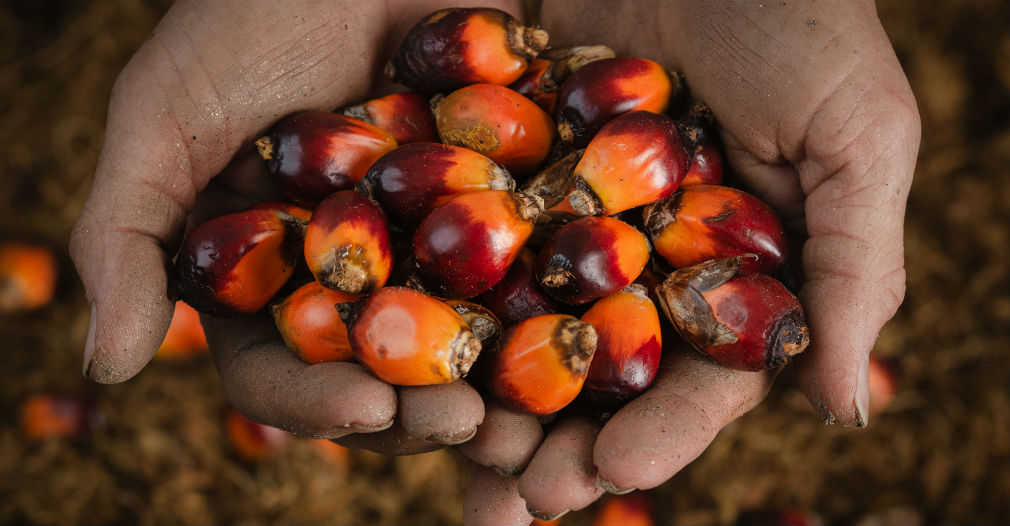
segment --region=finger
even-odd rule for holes
[[[597,499],[604,491],[597,483],[597,473],[593,463],[593,445],[600,428],[600,424],[587,418],[573,417],[561,421],[550,431],[519,479],[519,494],[527,501],[527,508],[531,515],[541,520],[552,520],[572,510],[584,508]]]
[[[487,525],[503,526],[514,525],[529,525],[533,519],[526,508],[526,503],[518,493],[518,478],[511,476],[504,476],[484,467],[467,461],[469,478],[464,495],[463,514],[463,524],[472,526]]]
[[[494,400],[486,400],[484,419],[473,438],[461,444],[457,448],[460,453],[475,463],[493,470],[502,475],[515,475],[523,471],[533,456],[543,439],[543,431],[539,420],[533,415],[511,411]]]
[[[430,442],[420,437],[414,437],[407,434],[399,420],[395,420],[392,426],[387,429],[372,433],[353,433],[336,439],[335,442],[343,446],[354,449],[365,449],[379,454],[400,456],[424,453],[433,451],[443,448],[443,445]]]
[[[653,386],[620,410],[608,421],[597,438],[593,452],[593,461],[599,472],[600,484],[612,493],[623,493],[636,489],[648,489],[663,483],[700,455],[723,427],[752,408],[763,399],[771,385],[769,373],[736,371],[721,366],[692,350],[680,349],[665,357]]]
[[[372,432],[391,427],[397,406],[396,394],[391,386],[373,377],[360,364],[341,362],[308,365],[286,348],[269,319],[263,317],[229,320],[201,316],[226,397],[238,410],[253,420],[301,435],[316,438],[335,438],[351,433]]]

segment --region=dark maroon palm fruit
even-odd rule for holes
[[[535,254],[527,248],[523,248],[519,255],[510,267],[504,278],[493,287],[476,298],[478,302],[491,310],[500,320],[507,327],[531,317],[562,312],[562,307],[552,298],[542,291],[537,281],[534,268]]]
[[[305,112],[290,116],[278,122],[267,135],[256,141],[256,145],[279,189],[287,198],[301,205],[312,207],[335,192],[351,188],[363,178],[369,168],[377,159],[397,146],[395,138],[388,132],[361,120],[330,112]]]
[[[577,305],[615,293],[630,284],[641,272],[650,257],[648,242],[643,234],[620,220],[608,217],[586,217],[571,222],[560,228],[540,252],[536,264],[536,275],[545,292],[561,302]]]
[[[746,253],[754,253],[758,259],[745,263],[745,270],[770,274],[785,265],[787,252],[786,240],[781,221],[770,207],[755,197],[736,189],[714,185],[691,185],[680,189],[668,198],[644,207],[643,214],[646,229],[652,240],[655,251],[676,268],[683,268],[712,259],[731,257]]]
[[[781,365],[804,350],[810,342],[803,309],[799,302],[780,282],[765,274],[741,272],[744,260],[756,258],[752,253],[736,257],[712,260],[671,273],[660,288],[660,305],[683,339],[699,351],[725,366],[736,369],[752,371],[771,369]]]
[[[175,262],[176,290],[179,298],[200,312],[217,316],[232,316],[253,313],[263,308],[290,278],[301,255],[305,226],[303,222],[285,213],[272,210],[252,210],[218,217],[199,225],[187,235]]]
[[[615,57],[615,52],[605,45],[594,45],[547,49],[540,53],[537,58],[531,61],[529,66],[519,79],[512,84],[510,88],[525,96],[549,113],[553,113],[559,91],[569,76],[583,66],[593,61]]]
[[[543,30],[525,26],[518,20],[507,13],[494,8],[448,8],[429,14],[410,30],[384,70],[388,78],[415,91],[429,95],[440,92],[449,92],[469,84],[488,83],[506,86],[516,81],[527,68],[529,63],[547,44],[548,34]]]
[[[542,211],[542,200],[519,192],[488,190],[461,194],[453,198],[430,213],[416,230],[413,240],[414,283],[428,293],[452,299],[470,298],[493,287],[503,278],[532,232],[537,217]]]
[[[715,120],[710,108],[703,103],[699,102],[694,105],[687,114],[677,120],[677,126],[691,156],[690,166],[684,178],[681,182],[681,186],[700,184],[709,184],[718,185],[723,183],[724,149],[715,127]]]
[[[386,154],[373,164],[359,186],[359,190],[375,199],[383,206],[393,223],[405,228],[414,228],[434,209],[456,195],[468,192],[487,190],[515,190],[515,182],[506,170],[484,155],[462,147],[428,142],[421,142],[402,146]]]
[[[558,97],[555,108],[555,119],[561,139],[573,143],[576,148],[584,148],[601,128],[612,119],[627,112],[639,110],[661,113],[667,109],[671,97],[679,93],[681,88],[677,77],[673,77],[660,65],[654,61],[638,58],[623,57],[593,61],[575,72],[565,83]]]

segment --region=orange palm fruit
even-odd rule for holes
[[[514,410],[543,415],[557,412],[574,400],[581,390],[597,344],[597,336],[593,326],[569,315],[549,314],[529,318],[509,328],[499,339],[487,369],[487,383],[492,393],[505,405]]]
[[[253,204],[246,209],[249,210],[274,210],[283,212],[296,218],[303,221],[308,222],[311,216],[313,210],[292,204],[280,201],[264,201]]]
[[[481,350],[480,340],[475,337],[465,320],[451,306],[415,290],[403,287],[386,287],[353,304],[345,303],[338,306],[340,314],[346,324],[355,358],[378,378],[393,385],[428,385],[452,382],[466,374]]]
[[[394,224],[413,229],[433,210],[453,197],[462,193],[486,190],[515,190],[515,183],[508,171],[484,155],[465,148],[428,142],[422,142],[399,147],[380,158],[370,169],[359,185],[360,190],[380,203],[386,211]]]
[[[335,192],[353,187],[362,179],[370,166],[380,157],[397,146],[395,138],[387,131],[361,120],[329,112],[304,112],[287,117],[276,123],[266,136],[260,138],[255,144],[269,171],[274,177],[280,191],[288,199],[303,206],[313,206]]]
[[[559,91],[570,75],[588,63],[598,60],[615,57],[615,52],[609,47],[602,45],[580,46],[548,49],[543,51],[532,61],[527,69],[518,80],[511,84],[510,88],[525,96],[549,113],[553,113]]]
[[[745,253],[754,253],[758,259],[745,261],[746,270],[770,274],[786,263],[787,250],[785,233],[778,217],[770,207],[758,199],[742,191],[717,185],[690,185],[682,188],[666,199],[649,205],[643,209],[645,228],[653,242],[656,252],[674,267],[683,268],[712,259],[732,257]]]
[[[406,93],[396,93],[343,109],[343,114],[369,123],[390,132],[400,145],[418,142],[430,142],[439,140],[428,99],[419,93]]]
[[[453,198],[430,213],[415,232],[413,239],[413,253],[416,282],[425,290],[442,297],[453,298],[468,298],[490,289],[502,279],[533,230],[536,219],[542,209],[539,199],[519,192],[490,190],[461,194]]]
[[[184,360],[196,355],[208,353],[208,346],[205,334],[197,311],[181,300],[176,302],[173,317],[167,333],[163,341],[155,355],[155,359],[164,360]]]
[[[7,314],[32,311],[45,306],[52,300],[55,291],[58,273],[57,261],[51,249],[43,245],[31,243],[10,241],[0,244],[0,313]]]
[[[348,338],[347,329],[336,308],[336,304],[357,301],[362,296],[326,288],[313,280],[297,289],[280,303],[273,306],[271,310],[276,324],[285,343],[303,360],[312,364],[328,362],[353,360],[353,355]]]
[[[64,394],[39,393],[29,397],[21,404],[20,427],[22,435],[29,440],[40,440],[70,438],[70,439],[83,438],[102,425],[104,416],[91,401],[79,396]]]
[[[580,304],[618,292],[636,279],[649,260],[649,248],[647,238],[633,227],[617,219],[609,217],[586,217],[571,222],[560,228],[542,249],[537,259],[536,270],[537,277],[545,292],[557,300],[570,304]]]
[[[473,333],[482,343],[482,348],[496,340],[502,333],[504,329],[502,323],[492,311],[483,305],[463,300],[445,299],[443,301],[461,315]]]
[[[278,453],[288,442],[290,434],[280,429],[253,421],[232,408],[228,408],[225,413],[224,420],[225,432],[229,442],[235,452],[242,460],[255,463],[266,459]]]
[[[580,319],[594,327],[598,336],[596,351],[590,366],[584,389],[585,394],[596,403],[606,406],[620,405],[644,391],[650,386],[657,372],[661,354],[662,342],[659,314],[655,305],[648,296],[645,287],[633,283],[621,291],[596,301]]]
[[[575,186],[569,197],[569,206],[579,215],[611,215],[665,198],[676,191],[688,169],[689,154],[673,120],[663,115],[644,111],[634,111],[617,117],[604,126],[589,144],[574,170]]]
[[[716,259],[675,271],[668,276],[659,289],[660,305],[682,338],[699,351],[725,366],[736,369],[754,371],[776,368],[803,351],[810,342],[803,309],[798,300],[777,280],[765,274],[741,271],[744,260],[756,258],[752,253],[731,258]]]
[[[653,514],[651,503],[643,492],[635,492],[624,495],[611,495],[601,501],[593,517],[592,526],[654,526],[656,522]]]
[[[435,121],[442,142],[471,149],[486,156],[507,169],[517,178],[531,174],[549,155],[554,136],[554,125],[549,115],[533,102],[507,87],[491,84],[474,84],[459,89],[442,98],[433,100]]]
[[[529,63],[546,46],[549,36],[544,30],[525,26],[517,19],[505,12],[490,8],[448,8],[427,15],[411,29],[385,68],[385,76],[415,91],[428,94],[451,91],[468,84],[481,83],[507,85],[517,80],[526,69]]]
[[[684,117],[677,119],[677,125],[691,155],[691,161],[687,172],[680,186],[700,184],[722,184],[725,161],[723,147],[715,127],[715,120],[710,108],[703,103],[696,103]]]
[[[882,358],[871,354],[868,359],[869,403],[869,411],[871,416],[883,413],[891,402],[897,390],[901,373],[898,362],[892,359]]]
[[[377,290],[383,286],[389,278],[393,265],[393,258],[388,223],[381,207],[369,198],[351,189],[333,194],[327,198],[315,209],[306,229],[304,255],[309,268],[318,281],[326,287],[353,294]]]
[[[176,289],[180,298],[198,311],[208,314],[222,316],[254,313],[264,307],[290,277],[301,254],[304,231],[304,223],[285,213],[272,210],[252,210],[217,217],[198,226],[186,236],[175,263]]]
[[[593,61],[575,72],[565,83],[558,97],[554,113],[561,139],[572,143],[579,148],[585,147],[603,126],[619,115],[638,110],[661,113],[667,109],[671,97],[679,93],[681,89],[678,79],[672,76],[659,64],[649,59],[622,57]]]

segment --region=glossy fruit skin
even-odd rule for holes
[[[415,290],[403,287],[386,287],[353,304],[341,304],[338,308],[347,326],[351,344],[356,359],[381,380],[394,385],[431,385],[451,382],[465,375],[481,351],[481,343],[473,334],[465,320],[451,306]]]
[[[252,210],[217,217],[198,226],[186,236],[175,263],[176,289],[180,298],[199,312],[217,316],[233,316],[253,313],[263,308],[291,276],[302,252],[304,224],[289,215],[271,210]]]
[[[581,317],[582,321],[592,324],[598,335],[597,348],[590,366],[584,389],[585,394],[597,404],[605,406],[617,406],[633,398],[650,386],[657,372],[661,355],[662,341],[659,313],[643,286],[632,284],[619,292],[596,301],[590,309]]]
[[[473,83],[511,84],[525,71],[529,63],[547,44],[548,36],[545,31],[523,26],[521,22],[505,12],[490,8],[448,8],[431,13],[411,28],[385,69],[386,77],[419,93],[430,94],[450,91]]]
[[[280,303],[273,306],[271,310],[278,329],[287,346],[306,362],[311,364],[353,360],[353,355],[348,338],[347,329],[336,308],[336,304],[354,302],[362,297],[358,294],[351,294],[326,288],[317,282],[312,281],[297,289]]]
[[[527,248],[523,248],[508,270],[504,278],[493,287],[477,297],[477,301],[488,308],[508,327],[528,318],[545,314],[559,313],[562,309],[561,305],[542,290],[536,278],[535,269],[536,255]]]
[[[531,61],[529,66],[519,79],[508,87],[527,97],[547,112],[553,114],[559,91],[571,74],[590,62],[614,57],[615,53],[611,48],[601,45],[594,46],[581,46],[547,49],[540,53],[537,58]]]
[[[682,188],[664,200],[648,206],[642,211],[646,229],[652,239],[655,251],[676,268],[683,268],[712,259],[732,257],[745,253],[757,254],[757,260],[745,262],[745,270],[770,274],[785,264],[788,251],[783,227],[775,212],[760,200],[742,191],[717,185],[693,185]]]
[[[275,124],[268,134],[256,141],[256,145],[279,189],[286,198],[300,205],[312,207],[333,193],[350,188],[357,184],[377,159],[397,146],[395,138],[387,131],[361,120],[330,112],[304,112],[287,117]]]
[[[499,339],[486,371],[489,390],[505,405],[514,410],[541,415],[553,413],[563,408],[576,398],[583,385],[596,345],[596,334],[591,325],[565,314],[548,314],[527,319],[509,328]]]
[[[536,266],[537,279],[546,293],[556,299],[565,303],[577,305],[618,292],[637,278],[649,259],[649,247],[645,236],[626,223],[610,217],[586,217],[571,222],[559,229],[539,254]]]
[[[20,429],[22,436],[30,440],[38,441],[52,439],[78,439],[86,437],[104,423],[104,416],[93,402],[83,397],[70,394],[38,393],[29,397],[20,406]]]
[[[586,147],[594,136],[611,120],[625,113],[638,110],[661,113],[667,109],[671,97],[681,88],[661,65],[653,61],[640,58],[621,57],[595,61],[584,66],[569,78],[559,94],[554,113],[561,139],[572,143],[577,148]]]
[[[312,210],[304,207],[281,201],[264,201],[253,204],[246,209],[249,210],[274,210],[283,212],[305,222],[309,221],[312,214]]]
[[[359,186],[362,191],[380,203],[394,224],[411,229],[415,228],[430,212],[453,197],[462,193],[486,190],[515,190],[515,182],[506,170],[487,157],[466,148],[429,142],[421,142],[399,147],[383,156],[371,167]]]
[[[579,215],[611,215],[665,198],[677,190],[688,168],[689,154],[673,120],[663,115],[644,111],[634,111],[617,117],[604,126],[589,144],[574,170],[575,187],[569,198],[570,207]]]
[[[306,231],[304,250],[305,260],[316,279],[326,287],[353,294],[377,290],[385,284],[389,277],[394,263],[388,222],[382,208],[369,198],[351,189],[333,194],[324,200],[314,211]]]
[[[359,105],[343,109],[342,114],[367,122],[391,133],[399,145],[421,142],[431,142],[439,140],[427,97],[417,93],[404,92],[391,94],[384,97],[373,99]]]
[[[660,305],[682,338],[699,351],[725,366],[739,370],[756,371],[775,368],[785,363],[793,356],[803,351],[809,343],[809,333],[802,307],[797,299],[778,281],[768,275],[741,271],[743,260],[755,258],[751,253],[735,257],[712,260],[671,273],[660,287]]]
[[[50,303],[55,293],[58,274],[58,265],[52,250],[47,246],[34,243],[11,241],[0,244],[0,314],[23,313],[39,309]]]
[[[715,127],[715,119],[709,107],[703,103],[696,103],[683,118],[677,119],[677,125],[682,137],[691,156],[690,166],[680,186],[703,184],[721,185],[724,177],[724,149]]]
[[[490,309],[480,304],[463,300],[447,299],[443,301],[462,316],[473,333],[481,341],[483,349],[494,342],[504,331],[502,323]]]
[[[415,274],[424,289],[438,296],[457,299],[472,297],[491,288],[502,279],[532,233],[536,218],[540,211],[538,201],[526,194],[492,190],[458,195],[431,212],[416,230],[413,240]]]
[[[492,84],[474,84],[459,89],[433,103],[436,125],[442,142],[471,149],[488,157],[505,168],[518,179],[528,176],[547,158],[555,135],[554,124],[548,114],[530,100],[509,88]]]
[[[171,323],[167,333],[154,358],[160,360],[184,360],[196,355],[207,354],[209,350],[205,334],[197,311],[182,301],[177,301]]]

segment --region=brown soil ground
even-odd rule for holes
[[[825,427],[814,416],[786,373],[767,402],[726,429],[702,457],[671,481],[647,494],[658,503],[659,523],[734,523],[742,512],[781,509],[812,509],[828,523],[849,523],[873,516],[872,523],[1007,523],[1010,519],[1010,196],[1008,95],[1010,91],[1010,11],[1004,1],[941,3],[881,0],[878,8],[918,98],[924,126],[919,166],[909,200],[906,235],[908,290],[904,305],[879,338],[877,354],[898,360],[904,375],[891,407],[866,430]],[[272,459],[253,465],[241,462],[225,441],[220,416],[225,404],[212,364],[205,358],[182,364],[155,363],[130,382],[114,386],[93,386],[82,379],[79,366],[88,320],[82,289],[68,265],[58,300],[38,313],[0,319],[0,336],[7,365],[0,370],[0,523],[325,523],[460,523],[463,477],[456,455],[444,451],[403,459],[353,452],[350,470],[326,466],[308,440],[297,440]],[[67,235],[82,206],[101,144],[108,96],[115,76],[167,7],[165,0],[123,0],[44,2],[6,1],[0,9],[0,234],[51,241],[66,262]],[[29,395],[45,391],[76,392],[93,397],[106,416],[106,426],[89,440],[28,442],[17,431],[18,407]],[[588,523],[591,509],[566,516],[564,524]]]

